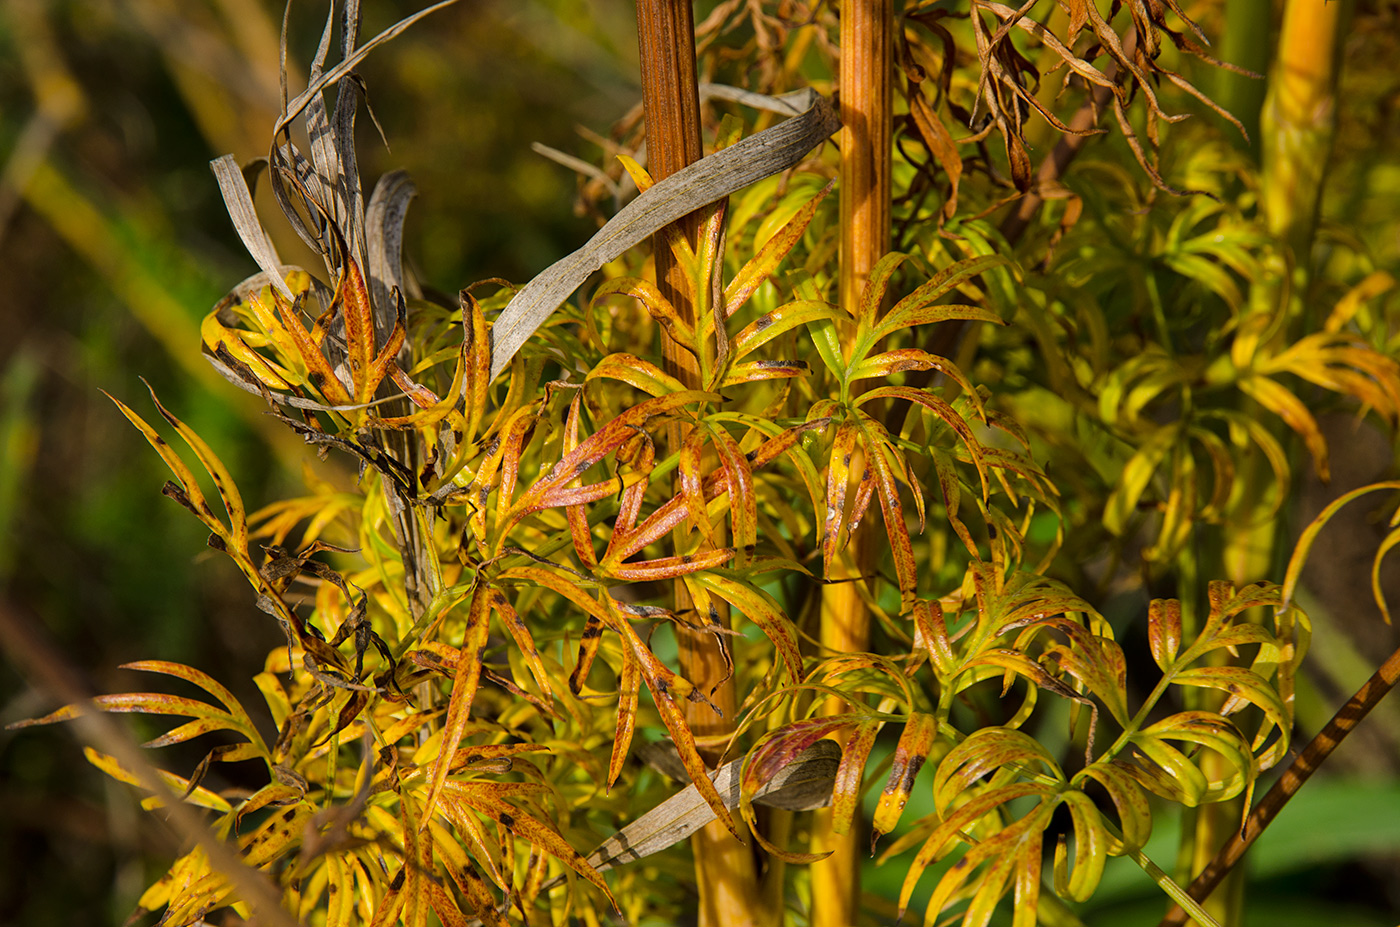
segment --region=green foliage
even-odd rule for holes
[[[327,266],[326,282],[276,261],[221,300],[200,327],[205,357],[322,456],[334,451],[355,469],[251,513],[216,451],[156,399],[155,408],[188,449],[180,452],[130,406],[113,400],[174,473],[163,492],[193,513],[287,636],[255,679],[278,735],[268,743],[248,706],[200,670],[154,659],[128,668],[184,679],[214,700],[145,692],[96,699],[99,709],[188,718],[144,746],[163,747],[223,732],[191,774],[166,779],[282,891],[286,909],[305,924],[455,924],[677,915],[683,901],[646,888],[634,866],[605,877],[584,853],[651,807],[668,787],[635,759],[634,742],[668,739],[691,786],[738,838],[741,819],[773,858],[808,863],[804,825],[773,835],[755,805],[762,786],[820,739],[843,745],[830,788],[834,831],[853,829],[864,793],[884,781],[871,821],[886,862],[914,849],[896,902],[902,916],[926,873],[937,879],[921,920],[983,926],[1010,893],[1015,927],[1028,927],[1094,897],[1110,857],[1130,856],[1178,903],[1184,890],[1143,853],[1164,802],[1191,808],[1244,796],[1290,753],[1295,680],[1311,628],[1292,596],[1309,533],[1282,586],[1235,575],[1227,551],[1284,509],[1302,448],[1325,479],[1329,452],[1313,411],[1325,400],[1369,412],[1393,427],[1400,416],[1400,367],[1383,305],[1394,281],[1378,268],[1335,283],[1343,294],[1320,312],[1287,286],[1288,255],[1257,216],[1252,170],[1214,138],[1179,159],[1145,151],[1128,124],[1133,93],[1147,97],[1149,141],[1163,118],[1152,76],[1200,94],[1157,58],[1161,17],[1132,16],[1152,52],[1147,74],[1092,5],[1069,4],[1066,42],[1031,29],[1000,4],[978,3],[965,23],[919,7],[908,13],[909,133],[898,148],[895,173],[941,192],[937,204],[907,198],[902,249],[877,264],[857,306],[836,305],[829,154],[706,209],[697,242],[663,232],[698,322],[688,322],[630,254],[609,265],[591,295],[563,308],[492,382],[490,323],[513,289],[445,301],[405,277],[397,251],[404,218],[374,211],[400,195],[384,180],[366,203],[353,168],[353,87],[329,111],[317,92],[303,105],[321,140],[306,159],[281,134],[269,177],[289,219]],[[1006,34],[1019,24],[1088,83],[1108,87],[1135,164],[1079,163],[1022,242],[1011,242],[985,217],[1032,176],[1021,122],[1026,105],[1061,123],[1024,85],[1036,68]],[[830,653],[813,644],[820,592],[854,531],[878,513],[885,543],[862,588],[882,633],[871,653]],[[670,665],[668,625],[706,634],[743,695],[736,735],[720,744],[696,736],[685,710],[712,697]],[[219,907],[248,908],[199,849],[182,856],[139,902],[171,924],[194,924]],[[963,157],[945,127],[984,92],[952,47],[976,48],[992,77],[984,97],[1006,152]],[[1122,581],[1178,585],[1140,610],[1147,652],[1126,654],[1104,612],[1105,588]],[[262,786],[246,795],[203,785],[213,763],[259,763]],[[1132,78],[1119,83],[1068,50],[1087,27]],[[711,783],[704,752],[744,758],[737,797]],[[698,386],[689,389],[660,356],[662,331],[694,360]],[[920,782],[932,787],[932,808],[913,822],[902,816]],[[91,763],[124,783],[141,779],[113,758],[89,749]],[[268,240],[256,218],[238,224],[253,253]],[[780,47],[754,53],[776,82]],[[887,771],[869,760],[882,740],[893,742]],[[746,25],[731,3],[714,24]],[[936,98],[914,76],[940,74]],[[625,159],[639,189],[651,179]],[[31,724],[71,719],[68,707]]]

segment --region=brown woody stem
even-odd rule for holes
[[[893,43],[894,10],[892,0],[848,0],[841,7],[840,112],[843,128],[840,137],[840,304],[854,315],[873,267],[890,249]],[[869,648],[870,613],[858,589],[872,561],[877,538],[868,520],[850,539],[846,553],[833,567],[830,579],[841,580],[824,588],[821,613],[821,643],[827,652],[860,652]],[[863,840],[857,826],[841,836],[830,832],[831,811],[818,812],[814,826],[820,848],[832,854],[811,866],[813,927],[842,927],[856,922],[860,889],[859,877]],[[864,464],[854,460],[852,472],[859,473]],[[843,710],[839,702],[830,704],[828,710]]]
[[[702,158],[693,15],[690,0],[639,0],[637,7],[638,32],[649,172],[657,182]],[[757,877],[751,850],[733,839],[723,822],[714,821],[691,837],[700,899],[699,927],[744,926],[761,922]],[[686,721],[702,743],[702,754],[712,766],[719,758],[704,742],[732,731],[736,712],[735,691],[715,636],[677,627],[680,672],[703,692],[709,693],[713,706],[694,702],[687,704]],[[657,286],[691,328],[696,328],[696,310],[683,283],[676,276],[678,269],[662,232],[653,237]],[[700,370],[696,357],[663,332],[663,347],[667,370],[690,388],[700,387]],[[676,223],[694,245],[699,224],[698,215],[692,214]],[[685,587],[677,582],[674,605],[678,611],[692,607]],[[678,448],[685,435],[679,425],[672,427],[667,437],[671,448]]]

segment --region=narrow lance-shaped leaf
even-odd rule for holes
[[[683,500],[677,496],[669,500],[649,515],[636,529],[620,540],[616,529],[610,543],[618,548],[609,555],[622,561],[657,541],[676,528],[684,521],[687,511]],[[824,428],[829,422],[825,419],[819,419],[786,429],[747,454],[751,469],[761,468],[795,447],[804,433]],[[717,498],[724,485],[722,474],[715,472],[706,477],[703,484],[703,490],[707,501]]]
[[[870,718],[853,718],[850,730],[843,747],[842,757],[833,783],[832,798],[831,829],[836,834],[848,833],[855,820],[855,814],[861,798],[861,787],[870,752],[882,725],[881,720]]]
[[[931,758],[935,763],[941,758],[935,748],[938,744],[937,719],[929,713],[917,712],[911,714],[897,743],[888,779],[877,804],[872,820],[871,851],[882,836],[893,831],[912,793],[914,781],[925,762]],[[950,744],[944,743],[944,754]]]
[[[185,795],[185,802],[226,814],[232,810],[227,800],[215,793],[202,787],[191,789],[189,779],[158,769],[159,776],[166,786],[177,795]],[[136,775],[122,766],[116,758],[85,746],[83,755],[94,766],[118,781],[145,788],[145,783]],[[143,808],[161,807],[161,800],[154,795],[143,801]]]
[[[714,547],[720,546],[708,513],[702,469],[704,456],[704,444],[705,430],[699,427],[688,430],[684,437],[678,454],[677,477],[677,494],[684,504],[690,526],[699,533],[707,546]]]
[[[615,729],[607,782],[609,790],[615,785],[623,769],[634,736],[641,678],[639,663],[634,654],[624,647],[623,654],[623,666],[618,682],[618,704],[616,710]],[[581,656],[580,667],[584,663]],[[593,650],[596,654],[596,643]]]
[[[481,813],[493,819],[508,831],[558,859],[601,890],[616,910],[617,903],[603,878],[584,857],[571,847],[554,827],[517,806],[506,804],[502,799],[504,783],[453,783],[453,797],[471,806]]]
[[[497,912],[495,899],[482,876],[455,836],[436,821],[430,821],[429,828],[435,853],[443,863],[443,867],[480,922],[488,927],[506,927],[508,921]]]
[[[867,462],[874,474],[881,501],[882,513],[902,600],[901,612],[906,612],[912,607],[917,589],[918,569],[899,494],[898,483],[885,456],[885,452],[900,453],[888,443],[882,425],[863,416],[863,437],[867,443]]]
[[[665,332],[678,344],[689,345],[694,343],[694,330],[679,314],[674,306],[662,293],[655,283],[635,277],[618,277],[604,282],[595,290],[590,306],[598,306],[602,299],[614,296],[626,296],[638,301]]]
[[[855,423],[848,420],[840,424],[833,439],[827,472],[827,502],[823,540],[823,561],[825,572],[829,575],[834,565],[841,543],[844,527],[849,531],[846,516],[846,501],[851,467],[856,451],[859,432]]]
[[[834,179],[803,205],[791,219],[759,249],[732,278],[724,293],[725,313],[730,317],[747,301],[755,289],[765,281],[800,240],[820,204],[836,185]]]
[[[708,776],[704,761],[700,756],[692,733],[676,698],[704,701],[704,697],[686,680],[666,668],[640,639],[623,616],[614,612],[611,622],[623,637],[625,646],[629,647],[638,660],[641,674],[653,696],[653,700],[685,766],[687,772],[700,794],[723,822],[736,839],[742,840],[737,828],[727,812],[719,795]]]
[[[880,320],[871,333],[870,339],[872,343],[898,330],[918,325],[957,319],[984,321],[1000,324],[1006,324],[999,316],[984,309],[966,305],[939,305],[934,302],[961,284],[995,267],[1007,265],[1009,261],[1002,256],[988,255],[961,261],[937,273],[898,303]]]
[[[586,376],[585,383],[605,378],[624,382],[654,397],[685,391],[685,386],[679,380],[661,370],[648,361],[627,353],[614,353],[600,360]]]
[[[715,394],[684,390],[644,401],[620,414],[568,452],[521,495],[507,524],[540,506],[540,497],[549,489],[563,485],[580,475],[610,453],[614,453],[637,434],[652,418],[673,414],[689,403],[719,398]]]
[[[332,405],[348,405],[356,402],[351,393],[336,375],[321,349],[320,343],[312,332],[307,332],[300,318],[295,304],[277,298],[275,306],[281,321],[281,329],[286,332],[295,346],[298,357],[306,369],[308,382]],[[259,297],[253,296],[255,302]]]
[[[1240,389],[1282,419],[1284,423],[1301,437],[1313,460],[1318,477],[1325,482],[1331,479],[1327,444],[1313,415],[1295,394],[1275,381],[1265,376],[1252,376],[1238,382]]]
[[[476,693],[489,632],[489,618],[493,589],[481,585],[473,594],[469,606],[463,643],[458,651],[458,661],[437,757],[429,774],[427,790],[424,797],[421,819],[425,822],[431,818],[435,804],[450,771],[451,762],[470,717],[470,710]]]
[[[1180,600],[1172,599],[1153,599],[1149,605],[1148,620],[1149,646],[1154,660],[1161,669],[1165,671],[1169,669],[1177,654],[1182,642],[1182,617]]]
[[[802,660],[795,627],[771,596],[748,583],[713,572],[698,572],[686,578],[687,586],[699,585],[724,599],[762,630],[775,647],[791,682],[796,683],[804,677]]]
[[[758,500],[750,462],[736,440],[726,431],[717,428],[713,433],[713,441],[728,487],[730,522],[733,544],[736,551],[737,565],[742,566],[752,557],[757,541],[757,512]]]
[[[596,553],[593,546],[592,535],[583,504],[575,504],[565,508],[572,543],[576,554],[585,569],[591,569],[597,565]],[[576,448],[579,441],[579,430],[582,401],[582,390],[571,401],[565,423],[561,450],[565,455]],[[567,486],[579,486],[582,482],[581,476],[569,482]]]
[[[824,302],[805,300],[800,300],[784,305],[753,321],[732,338],[730,360],[736,362],[776,338],[800,326],[821,321],[832,321],[842,317],[840,311]]]

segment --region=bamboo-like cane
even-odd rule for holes
[[[637,13],[649,171],[656,182],[677,172],[702,157],[693,16],[690,0],[638,0]],[[735,841],[723,822],[713,821],[691,836],[700,901],[699,927],[740,927],[757,924],[755,906],[758,893],[756,869],[751,849]],[[691,702],[686,710],[687,722],[701,740],[732,732],[737,706],[732,679],[721,682],[728,670],[713,636],[680,628],[676,629],[681,673],[710,696],[713,706]],[[694,327],[696,310],[674,275],[678,269],[662,234],[656,235],[654,251],[657,285],[682,318]],[[692,389],[701,386],[698,360],[664,333],[663,347],[668,371]],[[694,244],[698,217],[693,213],[676,223]],[[677,611],[691,606],[684,585],[677,583],[675,595]],[[671,448],[679,447],[684,436],[679,426],[673,426],[668,437]],[[707,762],[713,764],[718,757],[706,754]]]
[[[893,0],[848,0],[841,9],[840,111],[843,127],[840,137],[840,303],[854,312],[873,267],[890,248],[893,45]],[[851,537],[844,556],[834,565],[830,579],[839,581],[825,587],[822,598],[820,640],[825,650],[833,652],[862,652],[869,647],[870,614],[859,588],[868,572],[879,537],[868,520]],[[860,891],[860,861],[866,841],[856,825],[845,835],[830,834],[831,812],[818,812],[814,828],[821,849],[833,854],[811,866],[813,927],[843,927],[856,922]],[[864,467],[856,460],[851,472],[859,474]],[[839,710],[839,703],[831,703],[830,710]]]

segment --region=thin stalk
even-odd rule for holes
[[[1261,117],[1262,168],[1261,203],[1269,231],[1284,241],[1300,274],[1306,275],[1335,120],[1335,103],[1337,30],[1344,4],[1316,4],[1300,0],[1290,0],[1285,9],[1281,38]],[[1268,573],[1278,544],[1273,522],[1267,518],[1246,518],[1247,524],[1226,536],[1220,566],[1238,587]],[[1199,808],[1190,839],[1191,875],[1203,876],[1212,870],[1214,860],[1240,840],[1238,822],[1244,809],[1242,798]],[[1228,927],[1242,922],[1245,902],[1243,874],[1226,868],[1215,874],[1212,887],[1220,886],[1205,902],[1205,909]],[[1288,262],[1278,258],[1272,277],[1262,282],[1251,295],[1255,312],[1273,313],[1286,294]],[[1238,474],[1246,493],[1246,513],[1264,506],[1264,487],[1269,484],[1267,463],[1256,454]],[[1202,771],[1208,776],[1224,773],[1225,759],[1211,753],[1204,758]],[[1208,710],[1218,708],[1218,695],[1202,693]],[[1302,313],[1294,311],[1294,331],[1305,322]]]
[[[658,182],[702,157],[693,14],[690,0],[640,0],[636,5],[649,173]],[[762,921],[757,875],[751,849],[735,841],[721,821],[714,821],[691,837],[700,900],[699,927],[759,925]],[[676,628],[681,673],[709,697],[721,714],[701,703],[687,703],[686,717],[708,763],[714,764],[719,756],[704,747],[733,731],[737,704],[732,679],[725,681],[726,667],[714,636]],[[682,318],[695,328],[696,313],[662,232],[653,237],[657,285]],[[698,360],[663,332],[663,350],[668,371],[692,389],[701,386]],[[694,246],[699,217],[694,213],[676,223]],[[677,611],[692,607],[686,589],[678,583],[674,592]],[[666,435],[671,448],[679,448],[685,434],[677,424]]]
[[[1342,2],[1318,3],[1307,0],[1291,0],[1286,4],[1277,57],[1272,70],[1261,119],[1261,142],[1263,151],[1262,204],[1270,232],[1283,238],[1292,249],[1298,266],[1306,267],[1335,126],[1335,97],[1339,27],[1348,5]]]
[[[840,114],[842,118],[840,196],[840,304],[854,315],[872,268],[890,248],[893,43],[893,0],[846,0],[841,11]],[[868,649],[871,618],[859,585],[870,572],[877,538],[868,519],[850,538],[845,556],[839,559],[822,596],[820,640],[827,652],[860,652]],[[811,866],[813,927],[842,927],[856,922],[860,889],[860,862],[864,840],[857,825],[841,836],[830,832],[830,811],[818,812],[813,828],[818,847],[832,855]],[[852,473],[861,473],[861,462],[853,461]],[[840,710],[839,704],[831,703],[830,710]]]
[[[1219,38],[1218,52],[1220,59],[1259,74],[1266,73],[1269,63],[1269,30],[1261,25],[1268,22],[1272,11],[1272,0],[1225,0],[1225,23]],[[1225,134],[1258,158],[1260,141],[1260,114],[1267,86],[1263,80],[1222,68],[1217,72],[1213,97],[1220,106],[1237,118],[1247,131],[1248,140],[1241,139],[1231,130]],[[1218,121],[1223,128],[1226,124],[1223,119]]]

